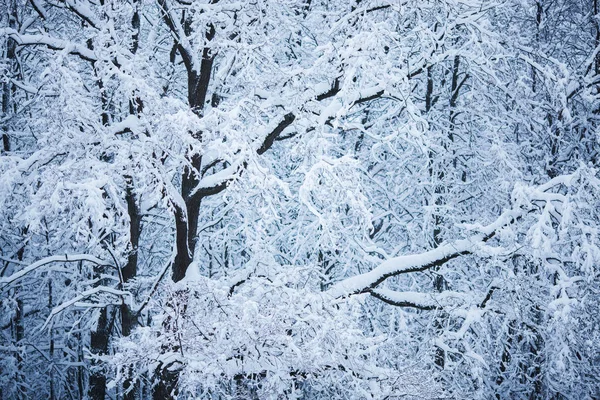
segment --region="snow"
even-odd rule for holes
[[[0,284],[6,286],[22,278],[31,272],[41,267],[51,263],[62,262],[72,262],[87,261],[99,265],[109,265],[108,263],[94,256],[85,254],[74,254],[72,255],[52,256],[44,258],[34,263],[7,277],[0,277]]]
[[[5,398],[92,397],[89,376],[98,367],[107,379],[106,398],[123,398],[130,377],[145,398],[162,385],[160,368],[168,368],[177,379],[180,398],[441,398],[515,398],[531,392],[576,399],[598,396],[594,360],[600,359],[597,302],[600,255],[600,182],[597,169],[598,125],[597,17],[565,0],[545,3],[541,22],[535,22],[535,8],[515,0],[485,2],[283,1],[236,2],[67,0],[56,3],[7,1],[0,34],[4,44],[0,160],[0,355],[0,391]],[[215,60],[203,73],[207,103],[198,105],[193,97],[204,50]],[[126,308],[135,316],[136,325],[130,333],[127,328]],[[197,188],[184,186],[190,173],[195,175]],[[281,135],[269,152],[273,131]],[[553,35],[540,34],[551,25]],[[442,356],[445,368],[434,365]]]

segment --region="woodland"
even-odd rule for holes
[[[600,4],[591,0],[0,0],[0,399],[117,399],[600,399]]]

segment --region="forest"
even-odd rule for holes
[[[194,399],[600,399],[600,3],[593,0],[0,0],[0,399],[87,399],[91,400]]]

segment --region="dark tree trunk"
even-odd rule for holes
[[[11,113],[13,105],[13,96],[15,89],[14,85],[9,80],[5,80],[2,84],[2,115],[6,117]],[[7,38],[6,48],[6,60],[8,64],[8,69],[7,73],[9,77],[14,73],[16,73],[16,41],[11,38]],[[16,0],[9,0],[8,21],[8,28],[17,29],[17,9]],[[10,142],[8,120],[2,126],[2,149],[7,152],[10,151]]]
[[[22,300],[20,299],[18,291],[14,294],[17,298],[16,303],[16,308],[12,323],[13,323],[16,353],[17,369],[15,378],[16,390],[16,399],[26,399],[27,397],[25,391],[24,378],[22,370],[23,368],[23,358],[21,352],[22,341],[24,338],[24,320],[23,322],[24,313],[23,309],[24,305]]]
[[[97,324],[96,330],[91,332],[91,340],[90,344],[91,352],[95,355],[102,355],[106,354],[108,347],[109,334],[110,334],[108,326],[107,309],[108,308],[104,307],[100,310],[100,313]],[[88,397],[93,400],[104,400],[106,393],[106,377],[104,372],[94,369],[100,365],[99,361],[93,360],[92,363],[92,371],[90,374],[89,380]]]
[[[201,178],[202,160],[201,155],[190,153],[188,157],[191,165],[183,170],[181,193],[185,204],[174,204],[175,213],[176,241],[177,254],[171,268],[173,282],[179,282],[184,278],[194,256],[197,226],[199,218],[201,201],[203,194],[195,190]],[[203,48],[200,72],[196,69],[192,62],[192,55],[187,53],[185,48],[176,41],[175,46],[179,51],[187,70],[188,80],[188,105],[195,114],[202,116],[210,82],[214,59],[214,55],[209,47]],[[175,370],[169,370],[168,365],[159,365],[155,374],[158,380],[153,390],[153,399],[171,399],[176,394],[179,371]],[[171,19],[166,0],[161,0],[159,3],[165,12],[163,17],[168,27],[176,33],[175,25]],[[215,27],[210,24],[204,38],[209,42],[215,37]],[[183,28],[186,35],[191,33],[191,20],[188,16],[183,23]],[[202,132],[192,132],[191,135],[198,140],[202,140]],[[164,326],[166,330],[176,329],[167,321]]]
[[[141,231],[141,214],[134,190],[133,181],[131,177],[127,176],[126,200],[130,222],[130,251],[126,264],[122,269],[122,278],[125,285],[137,276],[138,252],[138,248]],[[121,332],[124,337],[129,336],[137,323],[137,315],[132,311],[127,303],[123,302],[120,307],[121,325]],[[123,382],[123,395],[125,400],[134,400],[136,397],[137,387],[137,383],[133,378],[129,377]]]
[[[55,394],[54,379],[54,349],[55,345],[53,331],[51,326],[49,332],[50,337],[49,350],[49,359],[51,363],[50,371],[49,375],[50,393],[50,400],[55,400],[56,396]],[[50,278],[48,281],[48,309],[50,313],[53,306],[53,294],[52,281]]]
[[[193,259],[202,194],[194,191],[200,180],[200,173],[202,165],[202,157],[196,153],[189,156],[191,166],[184,169],[181,192],[185,205],[185,210],[181,209],[180,205],[175,205],[176,233],[176,240],[177,254],[172,267],[172,280],[177,282],[184,278],[188,267]],[[190,62],[185,62],[188,72],[188,102],[191,110],[198,115],[202,115],[207,96],[211,76],[214,57],[209,47],[204,47],[202,55],[201,69],[198,73]],[[214,28],[211,24],[206,34],[207,41],[212,40],[215,34]],[[179,45],[179,50],[182,54],[183,61],[191,59],[190,55],[186,54],[183,48]],[[203,139],[201,132],[193,132],[192,136],[199,140]]]

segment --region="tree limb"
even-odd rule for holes
[[[20,279],[29,273],[47,264],[58,262],[71,262],[88,261],[103,266],[111,266],[108,263],[94,256],[83,254],[52,256],[44,258],[13,274],[7,277],[0,278],[0,284],[3,284],[2,289]]]

